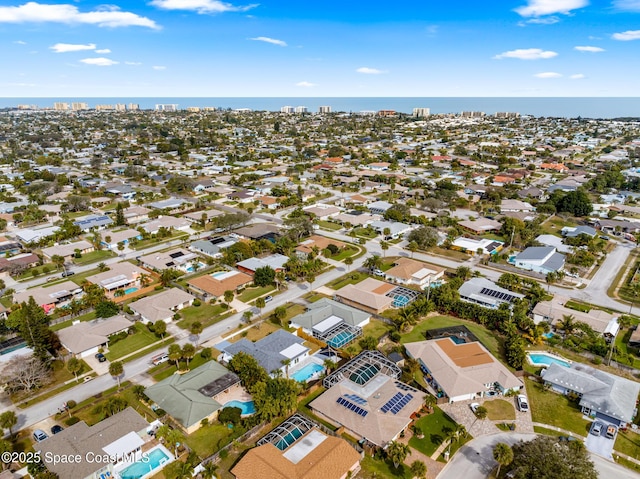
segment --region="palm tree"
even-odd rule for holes
[[[386,453],[388,458],[393,462],[395,468],[398,469],[399,465],[405,461],[406,457],[410,454],[410,450],[409,446],[403,443],[395,441],[393,441],[388,445]]]
[[[151,281],[151,279],[150,275],[145,273],[141,273],[139,276],[139,281],[142,288],[146,287]]]
[[[566,335],[571,335],[575,330],[577,325],[574,315],[563,315],[563,319],[558,323],[557,327],[565,332]]]
[[[453,442],[457,442],[461,439],[467,436],[467,431],[464,425],[460,424],[457,424],[454,430],[452,431],[451,435],[451,439],[449,445],[449,451],[450,453],[450,449]]]
[[[109,366],[109,374],[117,380],[118,384],[118,388],[120,388],[120,379],[123,374],[124,374],[124,370],[123,363],[120,361],[114,361],[116,362],[112,362]]]
[[[285,271],[277,271],[274,277],[274,281],[276,285],[278,291],[280,290],[280,286],[284,284],[286,280],[286,276],[284,272]]]
[[[514,454],[512,448],[508,444],[504,443],[497,443],[494,447],[493,451],[493,455],[494,459],[498,462],[498,469],[496,477],[499,477],[500,473],[501,466],[505,466],[510,464],[514,458]]]
[[[471,428],[479,418],[480,421],[481,420],[487,419],[486,418],[488,414],[488,410],[483,406],[480,406],[476,409],[475,414],[476,418],[472,424]]]
[[[186,361],[187,367],[188,370],[189,368],[189,360],[193,358],[195,356],[196,350],[193,344],[189,343],[186,343],[182,348],[182,357],[184,357]]]
[[[462,279],[465,281],[468,280],[471,276],[472,273],[470,268],[466,266],[460,266],[456,269],[455,276]]]
[[[259,315],[262,316],[262,310],[266,305],[266,301],[264,297],[259,297],[261,298],[257,298],[255,302],[256,307],[259,309]]]
[[[196,337],[196,348],[198,344],[198,339],[203,330],[203,326],[201,322],[197,321],[196,321],[192,323],[190,327],[190,334]]]
[[[78,376],[78,374],[82,368],[83,367],[81,362],[75,357],[71,357],[67,362],[67,370],[72,373],[75,377],[77,382]]]
[[[216,470],[218,469],[218,465],[216,464],[212,461],[210,461],[203,465],[203,469],[200,473],[203,479],[216,479]]]
[[[53,255],[51,258],[52,262],[56,265],[57,270],[59,270],[65,263],[65,259],[63,256],[57,255]]]
[[[125,292],[121,287],[114,292],[114,297],[121,297],[125,295]]]
[[[548,286],[548,294],[550,290],[550,285],[556,282],[558,278],[558,276],[556,272],[548,272],[546,275],[545,280]]]
[[[363,265],[372,273],[377,269],[381,268],[383,264],[382,259],[380,256],[376,255],[372,255],[366,259]]]
[[[347,267],[348,272],[350,271],[350,267],[353,263],[353,258],[351,257],[346,257],[343,262]]]
[[[107,265],[103,262],[102,262],[98,264],[97,267],[98,268],[100,272],[104,272],[108,270],[108,269]]]
[[[224,292],[224,294],[223,298],[228,307],[229,305],[233,300],[235,296],[235,294],[232,290],[228,290]]]
[[[291,363],[291,360],[287,358],[288,359],[283,359],[281,362],[282,364],[285,368],[285,373],[288,380],[289,378],[289,367]]]
[[[413,462],[410,466],[410,470],[413,477],[420,479],[424,479],[426,477],[427,469],[426,465],[421,461],[417,461],[419,460]]]
[[[386,257],[386,252],[389,248],[389,243],[386,241],[380,241],[380,246],[383,252],[383,257]]]
[[[414,256],[414,253],[419,249],[419,245],[415,241],[411,241],[407,246],[406,249],[408,249],[411,253],[411,258],[415,257]]]
[[[431,394],[427,394],[425,397],[425,406],[432,412],[437,402],[437,398]]]
[[[169,347],[168,352],[169,360],[174,361],[176,365],[176,367],[179,371],[179,362],[182,357],[182,350],[179,344],[171,344]]]

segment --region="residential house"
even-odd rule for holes
[[[529,247],[517,255],[513,261],[515,266],[522,269],[536,272],[541,274],[545,274],[562,270],[564,266],[565,258],[563,254],[557,252],[554,247],[546,246],[540,247]]]
[[[222,250],[231,246],[239,241],[237,237],[225,236],[220,236],[209,239],[205,239],[194,241],[188,248],[192,250],[214,258],[222,257]]]
[[[474,234],[479,235],[494,231],[498,231],[502,228],[502,224],[500,222],[487,218],[481,217],[474,220],[467,220],[459,221],[458,224],[464,229]]]
[[[150,203],[151,204],[147,205],[153,209],[160,210],[165,210],[171,213],[178,212],[185,208],[188,203],[187,201],[181,198],[170,198],[168,199]]]
[[[491,309],[498,309],[500,305],[505,304],[511,305],[517,300],[522,300],[525,295],[512,292],[495,284],[495,283],[485,278],[477,277],[469,280],[462,284],[458,291],[461,300],[479,305]]]
[[[216,217],[224,215],[223,211],[212,209],[207,210],[185,213],[183,216],[184,218],[193,223],[197,223],[199,224],[203,222],[203,218],[205,224],[211,223]]]
[[[384,215],[384,214],[387,210],[393,206],[392,204],[386,201],[376,201],[374,202],[370,203],[366,206],[370,212],[370,213],[375,214]]]
[[[295,249],[296,255],[302,259],[306,259],[313,254],[314,248],[317,249],[320,254],[331,245],[333,245],[340,250],[347,245],[341,241],[317,235],[313,235],[302,241]]]
[[[408,356],[419,361],[429,383],[432,388],[437,392],[439,397],[447,397],[450,403],[475,399],[484,396],[491,391],[505,394],[511,391],[516,392],[524,387],[523,383],[505,366],[501,363],[478,341],[458,343],[450,337],[404,344]]]
[[[148,220],[149,216],[148,215],[151,210],[143,206],[133,205],[123,210],[123,214],[126,222],[129,224],[136,224]]]
[[[132,326],[132,322],[120,314],[106,319],[100,318],[90,321],[81,322],[77,321],[71,326],[61,329],[57,332],[60,342],[67,351],[76,357],[81,358],[91,356],[97,353],[100,348],[108,348],[109,340],[109,336],[127,330]]]
[[[176,248],[168,251],[161,251],[138,257],[138,260],[144,268],[160,272],[172,268],[187,273],[191,273],[195,271],[203,265],[198,255],[182,248]]]
[[[76,250],[80,252],[80,254],[85,254],[94,251],[94,246],[89,241],[82,240],[71,243],[61,244],[55,246],[44,248],[42,250],[42,255],[51,262],[52,257],[57,255],[62,256],[65,260],[70,261],[75,257]]]
[[[541,372],[542,380],[557,392],[564,394],[575,394],[579,399],[579,404],[584,414],[614,425],[618,427],[624,427],[632,422],[637,412],[637,403],[640,392],[640,383],[623,378],[583,364],[573,362],[569,368],[553,362]]]
[[[252,276],[236,271],[223,271],[196,277],[187,281],[190,289],[198,294],[203,295],[206,300],[211,299],[223,298],[226,291],[231,291],[235,292],[241,290],[249,284],[253,282]]]
[[[575,321],[585,323],[596,332],[605,335],[609,336],[611,331],[615,331],[619,328],[618,319],[618,315],[600,309],[592,308],[588,311],[580,311],[566,307],[569,298],[558,295],[554,295],[552,299],[548,301],[541,301],[536,304],[531,313],[533,319],[535,324],[546,322],[559,329],[559,324],[563,321],[565,317],[572,316]]]
[[[32,296],[38,305],[42,307],[47,314],[51,313],[54,309],[68,305],[74,298],[80,298],[83,294],[83,289],[78,285],[71,281],[64,281],[60,283],[52,285],[37,286],[30,289],[13,293],[13,303],[20,303],[29,301],[29,297]]]
[[[327,435],[315,424],[298,414],[285,421],[259,441],[256,447],[249,450],[230,470],[236,479],[344,479],[355,476],[359,470],[361,455],[346,441],[340,437]],[[289,438],[282,442],[283,437]]]
[[[481,238],[483,239],[476,239],[463,237],[459,237],[452,242],[451,247],[452,250],[458,250],[471,255],[482,254],[494,255],[501,251],[504,245],[504,242],[496,240]]]
[[[423,407],[424,393],[400,381],[401,369],[377,350],[363,352],[324,379],[323,386],[328,389],[308,405],[317,416],[339,427],[344,427],[346,433],[368,444],[384,448],[391,442],[397,439],[413,420],[412,415]]]
[[[101,234],[101,244],[108,249],[117,251],[120,243],[125,246],[128,246],[132,240],[142,240],[142,234],[134,229],[129,228],[117,231],[108,230],[102,233]]]
[[[561,229],[561,233],[563,237],[568,238],[573,238],[577,237],[582,234],[589,236],[592,238],[596,236],[598,233],[596,229],[592,227],[584,225],[580,225],[576,227],[570,227],[566,226]]]
[[[215,181],[210,179],[202,179],[195,181],[193,188],[193,192],[196,194],[207,193],[213,190],[217,186]]]
[[[104,191],[117,197],[126,200],[131,200],[135,198],[136,192],[130,185],[126,184],[121,184],[116,183],[112,184],[108,184],[104,186]]]
[[[368,278],[355,285],[351,284],[347,285],[335,292],[334,298],[338,301],[343,303],[373,314],[380,314],[393,305],[393,298],[386,295],[395,289],[395,285],[372,278]]]
[[[115,295],[116,290],[123,289],[126,291],[136,289],[140,286],[140,279],[141,275],[149,275],[146,271],[128,262],[121,262],[110,265],[110,270],[92,275],[85,279],[89,282],[101,286],[108,295]]]
[[[22,246],[18,241],[10,240],[5,237],[0,237],[0,256],[14,255],[18,253],[22,250]]]
[[[302,208],[306,213],[314,215],[317,218],[321,220],[326,220],[336,216],[341,213],[341,209],[337,207],[320,203],[316,203],[318,204]]]
[[[28,269],[41,263],[40,257],[33,253],[21,253],[8,257],[0,257],[0,272],[6,272],[11,275]]]
[[[317,338],[334,348],[341,348],[361,336],[363,327],[370,323],[371,314],[327,298],[323,298],[310,304],[306,312],[296,316],[290,320],[290,327],[297,329],[301,328],[304,333]]]
[[[256,223],[235,229],[235,234],[247,239],[258,240],[265,239],[274,242],[281,236],[281,231],[280,227],[274,224],[266,223]]]
[[[285,270],[285,264],[289,261],[289,257],[279,254],[274,254],[261,258],[254,257],[239,262],[235,265],[239,270],[248,274],[253,275],[257,269],[264,267],[270,267],[276,272]]]
[[[141,320],[145,323],[154,323],[161,320],[166,323],[172,321],[173,317],[176,312],[193,304],[195,297],[188,293],[174,287],[151,296],[140,299],[129,304],[129,308],[136,314],[140,316]]]
[[[60,228],[57,226],[48,226],[41,228],[24,228],[12,231],[18,241],[20,241],[23,245],[27,245],[32,243],[36,243],[42,240],[49,238],[55,234]]]
[[[531,213],[535,211],[535,207],[534,207],[529,203],[524,201],[509,199],[503,199],[500,206],[500,212],[520,212]]]
[[[149,234],[157,234],[161,228],[168,230],[174,230],[185,231],[189,229],[191,224],[187,219],[170,216],[159,216],[157,219],[141,224],[140,227]]]
[[[95,215],[93,214],[78,218],[73,223],[80,228],[84,232],[88,232],[94,230],[101,230],[113,224],[113,220],[109,216],[105,215]]]
[[[434,265],[429,264],[409,258],[401,257],[395,261],[393,267],[385,272],[385,277],[388,281],[392,281],[399,284],[414,285],[423,289],[427,287],[431,284],[436,284],[440,282],[444,276],[445,269]]]
[[[228,395],[231,391],[242,392],[240,378],[215,361],[210,361],[184,374],[175,374],[147,388],[144,393],[160,408],[164,410],[190,435],[201,427],[205,419],[210,422],[216,419],[219,411],[226,402],[222,398]],[[221,399],[222,403],[216,399]]]
[[[411,225],[399,222],[381,220],[383,221],[372,221],[371,226],[378,234],[383,234],[385,239],[396,239],[401,238],[413,229]],[[389,231],[388,235],[384,235],[384,232],[387,228]]]
[[[34,449],[40,453],[46,468],[58,477],[68,479],[102,479],[118,477],[121,471],[135,462],[143,459],[143,447],[154,439],[150,433],[150,425],[134,408],[129,407],[91,426],[87,425],[84,420],[70,426],[45,440],[34,444]],[[161,446],[167,464],[174,460],[173,454]],[[74,461],[52,460],[60,457],[71,458],[78,457],[82,460]]]

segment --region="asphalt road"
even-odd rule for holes
[[[521,440],[532,440],[536,434],[502,433],[492,435],[482,436],[471,441],[463,446],[454,456],[437,477],[441,479],[486,479],[491,471],[497,464],[493,457],[493,448],[497,443],[502,442],[512,445]],[[638,479],[640,475],[631,470],[593,454],[590,454],[601,479]]]

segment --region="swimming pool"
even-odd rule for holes
[[[125,295],[126,294],[130,294],[139,290],[138,289],[137,287],[132,287],[124,290]]]
[[[336,348],[340,348],[351,341],[356,337],[356,333],[351,332],[347,331],[341,331],[331,338],[326,341],[331,347]]]
[[[324,370],[323,366],[316,363],[309,363],[302,368],[291,375],[291,378],[299,382],[305,382],[309,379],[316,373],[320,372]]]
[[[392,306],[397,308],[406,306],[410,301],[410,299],[408,296],[400,295],[396,295],[394,298]]]
[[[571,367],[571,363],[567,360],[542,352],[537,353],[528,353],[527,356],[530,363],[535,366],[547,367],[553,363],[556,363],[562,366],[567,368]]]
[[[196,271],[196,268],[192,265],[190,266],[188,266],[185,270],[186,272],[191,273]],[[200,269],[204,266],[205,266],[204,263],[198,262],[197,264],[197,268]],[[215,278],[215,273],[214,276]]]
[[[241,415],[251,415],[256,412],[255,405],[253,401],[243,401],[233,400],[224,404],[224,407],[234,407],[242,409]]]
[[[151,473],[170,461],[171,457],[159,447],[148,452],[144,458],[132,464],[120,472],[119,475],[122,479],[139,479]]]

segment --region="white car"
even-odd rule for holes
[[[475,402],[469,405],[470,408],[474,414],[478,411],[477,410],[480,406],[480,404]]]
[[[518,409],[523,412],[525,412],[529,410],[528,401],[526,396],[524,395],[518,395],[517,397],[517,401]]]

